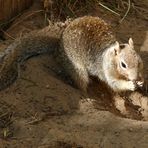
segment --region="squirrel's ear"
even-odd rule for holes
[[[134,44],[132,38],[129,38],[129,42],[128,40],[129,46],[133,49],[134,48]]]
[[[120,51],[120,46],[118,41],[116,41],[114,47],[115,56],[116,55],[118,55]]]

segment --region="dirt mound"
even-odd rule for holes
[[[89,94],[85,95],[73,86],[69,78],[62,74],[62,70],[55,62],[52,56],[43,55],[41,56],[35,57],[27,61],[23,67],[21,67],[20,76],[16,82],[8,88],[0,92],[0,148],[6,147],[43,148],[87,148],[110,147],[140,147],[144,148],[148,147],[148,107],[147,86],[144,90],[140,90],[135,92],[118,95],[114,95],[108,90],[104,84],[102,84],[94,79],[93,83],[89,87]],[[131,36],[134,38],[136,49],[143,51],[144,62],[147,63],[148,36],[148,32],[146,30],[147,22],[144,20],[139,18],[135,19],[132,17],[128,17],[122,24],[118,25],[115,17],[105,16],[103,12],[96,12],[94,13],[110,21],[116,32],[118,39],[124,41]],[[35,29],[43,27],[44,16],[38,14],[35,18],[31,17],[24,21],[17,20],[14,24],[19,23],[13,27],[8,29],[7,32],[11,36],[15,37]],[[2,48],[13,41],[7,38],[6,42],[1,42],[1,48]],[[145,69],[146,85],[147,83],[147,64],[145,64]],[[33,8],[25,13],[27,14],[35,8]],[[124,104],[124,99],[125,101],[125,107]]]

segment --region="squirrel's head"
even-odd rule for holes
[[[126,78],[127,80],[136,81],[143,81],[143,63],[141,58],[134,49],[134,46],[132,38],[130,38],[128,42],[129,43],[123,44],[119,44],[119,42],[116,42],[114,46],[114,50],[115,60],[117,68],[118,73],[122,76]]]

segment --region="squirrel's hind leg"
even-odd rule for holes
[[[74,64],[69,70],[68,68],[68,72],[73,80],[76,86],[82,90],[82,91],[87,92],[87,88],[89,83],[89,76],[87,71],[83,65],[76,63],[78,64]]]

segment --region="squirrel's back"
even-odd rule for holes
[[[112,32],[111,29],[111,27],[103,20],[98,17],[86,16],[84,16],[76,19],[69,24],[65,29],[62,36],[62,43],[64,46],[65,53],[67,50],[67,53],[71,51],[71,52],[75,52],[81,55],[82,56],[88,56],[87,59],[90,56],[95,56],[98,51],[101,52],[101,50],[103,50],[107,47],[109,46],[116,41],[115,37]]]

